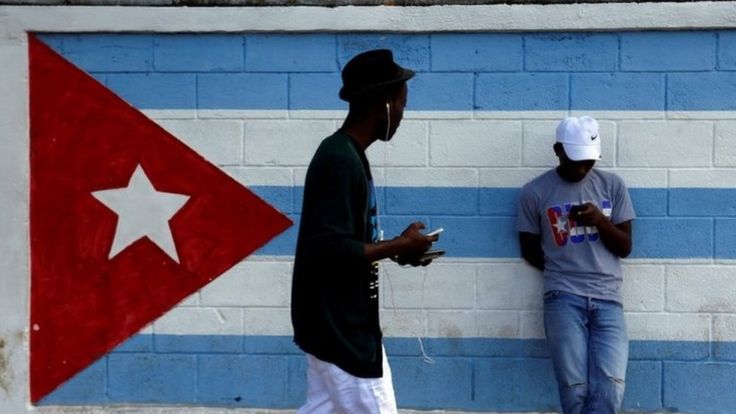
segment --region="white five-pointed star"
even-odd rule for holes
[[[566,233],[567,231],[567,227],[568,223],[562,216],[558,216],[556,221],[553,225],[556,229],[558,233]]]
[[[146,236],[172,258],[179,262],[178,256],[168,221],[180,210],[190,197],[185,195],[156,191],[139,163],[131,177],[127,187],[92,192],[92,195],[118,215],[118,222],[111,250],[108,257],[110,259],[139,239]]]

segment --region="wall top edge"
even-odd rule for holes
[[[327,7],[301,6],[279,7],[148,7],[126,6],[0,6],[0,35],[10,39],[25,32],[258,32],[502,32],[525,31],[606,31],[709,29],[736,28],[736,1],[709,2],[542,4],[521,5],[517,4],[419,6],[353,6]]]
[[[614,3],[657,3],[657,0],[0,0],[1,5],[55,6],[136,6],[147,7],[151,6],[174,7],[238,7],[245,6],[264,7],[303,6],[326,7],[330,8],[346,6],[398,6],[402,7],[419,6],[458,5],[464,6],[479,5],[509,5],[514,4],[523,5],[576,4],[591,3],[595,4]],[[672,3],[708,2],[733,1],[731,0],[668,0]]]

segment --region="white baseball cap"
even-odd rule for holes
[[[591,160],[599,160],[601,157],[601,139],[599,135],[599,124],[595,119],[589,116],[583,116],[579,118],[573,117],[564,118],[559,124],[556,129],[556,140],[563,145],[566,154],[569,159],[574,161]]]

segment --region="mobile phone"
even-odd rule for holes
[[[430,236],[438,235],[444,231],[444,229],[443,228],[439,228],[437,229],[425,234],[427,236],[432,237]]]
[[[421,255],[419,259],[420,262],[429,261],[436,259],[445,254],[445,250],[430,250]]]
[[[577,215],[583,210],[586,208],[582,205],[574,205],[572,206],[571,206],[568,212],[568,215],[573,217]]]

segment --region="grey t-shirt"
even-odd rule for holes
[[[571,206],[588,202],[595,203],[614,225],[633,219],[635,215],[628,191],[622,179],[615,174],[593,169],[578,183],[564,181],[553,169],[529,181],[521,190],[518,208],[517,231],[540,235],[545,260],[544,279],[544,291],[559,290],[579,295],[613,301],[621,303],[620,289],[622,281],[622,272],[619,258],[605,247],[595,227],[578,226],[567,214]]]

